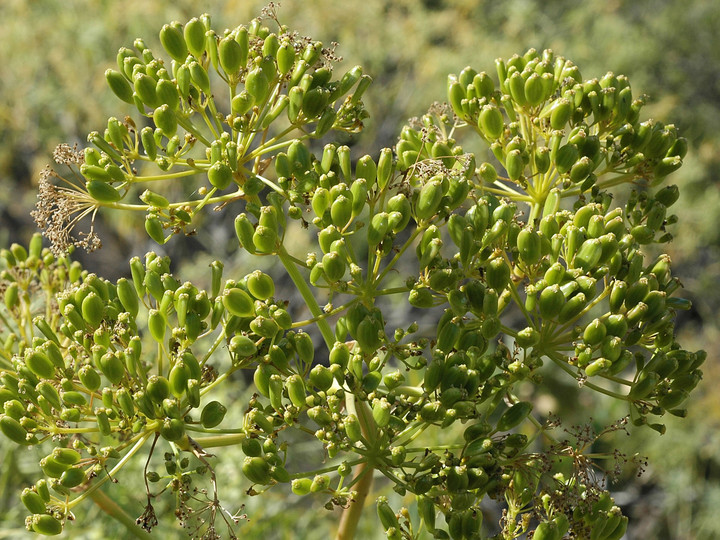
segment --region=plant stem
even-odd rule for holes
[[[331,349],[336,340],[334,333],[327,321],[323,318],[324,312],[319,306],[314,296],[307,283],[298,270],[284,247],[281,247],[277,254],[284,267],[301,294],[316,321],[318,327],[326,343],[328,349]]]
[[[342,515],[335,540],[352,540],[355,536],[355,532],[364,507],[365,501],[369,493],[373,479],[373,468],[366,462],[359,465],[359,470],[356,478],[360,478],[356,485],[356,495],[354,499],[344,511]]]
[[[96,490],[90,494],[90,497],[100,509],[120,523],[125,526],[129,534],[136,538],[148,540],[152,538],[150,534],[136,524],[134,519],[127,514],[114,500],[109,497],[101,490]]]

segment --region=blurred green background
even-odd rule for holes
[[[528,47],[549,48],[577,63],[586,79],[612,71],[629,76],[635,96],[643,92],[651,96],[643,114],[677,126],[691,144],[684,166],[670,178],[682,188],[682,200],[673,208],[680,218],[667,249],[694,305],[690,312],[682,313],[678,325],[679,341],[688,349],[704,348],[709,352],[704,379],[690,404],[687,420],[667,419],[668,431],[663,437],[650,430],[637,430],[628,452],[648,456],[648,468],[639,478],[632,469],[612,487],[617,502],[632,519],[627,539],[720,539],[720,429],[720,393],[712,390],[714,377],[720,375],[717,363],[719,342],[720,195],[718,177],[720,155],[720,3],[703,0],[613,0],[593,2],[522,0],[365,0],[361,2],[285,0],[279,12],[281,22],[327,44],[336,40],[346,69],[358,63],[376,80],[364,99],[371,115],[364,133],[350,141],[355,156],[377,153],[381,147],[393,145],[406,118],[421,115],[433,101],[444,100],[446,75],[469,65],[494,75],[494,58],[524,52]],[[38,173],[51,159],[53,147],[62,142],[83,144],[86,132],[104,128],[107,117],[131,114],[130,107],[116,99],[104,83],[103,70],[115,65],[116,50],[141,35],[152,49],[159,50],[158,30],[164,23],[210,12],[216,28],[233,27],[258,15],[264,3],[247,0],[181,0],[148,2],[144,0],[1,0],[0,13],[0,247],[28,239],[35,229],[29,214],[33,207]],[[245,502],[250,521],[239,527],[243,538],[325,538],[324,528],[339,516],[294,497],[285,502],[279,494],[259,501],[244,495],[245,484],[226,482],[222,494],[232,508]],[[24,537],[18,490],[35,481],[38,457],[1,443],[7,457],[0,466],[0,538]],[[104,250],[80,257],[88,268],[110,279],[120,277],[125,261],[154,247],[141,230],[141,222],[99,223]],[[65,536],[75,538],[123,537],[124,533],[95,507],[80,508],[77,522]],[[168,248],[189,262],[177,270],[185,280],[205,273],[208,257],[225,257],[225,252],[204,252],[208,241],[203,237]],[[594,402],[574,403],[573,381],[558,381],[565,399],[554,397],[558,415],[581,408],[600,424],[611,422],[625,413],[606,409]],[[126,471],[111,495],[134,517],[142,510],[138,487],[143,473]],[[221,476],[238,479],[237,453],[223,452],[218,466]],[[158,537],[173,538],[174,530],[170,521]],[[371,527],[359,537],[372,538]],[[620,434],[625,449],[630,439]],[[372,507],[366,525],[375,518]]]

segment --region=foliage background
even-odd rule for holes
[[[632,518],[627,538],[708,539],[720,537],[720,429],[720,394],[712,389],[718,369],[720,290],[718,279],[720,264],[720,191],[717,184],[720,149],[720,3],[703,0],[611,0],[604,2],[521,0],[365,0],[358,2],[285,0],[280,10],[281,22],[326,43],[336,40],[347,67],[360,63],[376,81],[365,97],[371,115],[364,133],[350,142],[356,157],[393,144],[405,119],[422,114],[433,100],[444,100],[446,75],[469,65],[494,75],[494,58],[524,52],[528,47],[549,48],[580,65],[584,78],[603,75],[608,70],[628,75],[635,92],[652,96],[644,112],[666,123],[674,122],[691,145],[683,168],[671,178],[682,188],[682,198],[674,208],[680,219],[669,251],[694,307],[683,315],[678,328],[685,348],[704,348],[709,352],[704,378],[684,421],[668,420],[668,432],[662,437],[649,430],[638,431],[633,450],[650,458],[646,472],[637,479],[631,470],[612,487],[617,501]],[[36,178],[59,142],[83,143],[86,132],[103,128],[107,117],[129,114],[130,108],[113,97],[101,74],[115,64],[116,50],[141,35],[152,49],[160,49],[157,33],[162,24],[176,19],[183,22],[203,12],[211,13],[216,27],[235,26],[258,15],[263,2],[244,0],[166,1],[122,0],[3,0],[0,4],[0,172],[0,248],[14,241],[27,241],[35,228],[28,214],[34,205]],[[314,538],[338,517],[303,499],[274,497],[259,502],[242,494],[247,485],[227,481],[223,492],[232,507],[244,502],[251,520],[240,527],[245,538]],[[38,457],[0,442],[0,452],[7,456],[0,467],[0,538],[20,538],[24,512],[16,494],[35,479]],[[137,224],[120,219],[102,223],[100,233],[106,245],[99,253],[81,257],[86,267],[110,279],[117,279],[129,258],[154,248]],[[171,241],[170,254],[188,261],[177,270],[184,279],[206,279],[209,257],[226,257],[216,228],[190,241]],[[574,403],[573,381],[556,380],[555,387],[565,400],[547,395],[559,416],[588,407],[599,426],[623,415],[592,402]],[[65,536],[76,538],[122,537],[122,532],[96,508],[86,507]],[[136,496],[142,472],[124,472],[120,485],[113,486],[112,495],[131,515],[140,514],[141,503]],[[221,478],[239,478],[237,454],[223,451],[218,466]],[[375,511],[370,507],[361,538],[371,538]],[[171,522],[161,536],[173,538]]]

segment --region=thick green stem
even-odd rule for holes
[[[134,519],[130,516],[113,500],[100,490],[96,490],[90,494],[90,497],[99,508],[124,526],[132,537],[142,539],[149,540],[153,538],[149,533],[137,525]]]
[[[373,481],[373,469],[367,462],[359,465],[357,477],[360,478],[355,487],[356,496],[347,508],[343,512],[335,540],[351,540],[355,537],[355,533],[368,495]]]
[[[324,312],[319,306],[316,299],[305,280],[295,266],[295,264],[285,249],[281,247],[277,254],[293,282],[298,289],[311,312],[314,318],[317,318],[317,325],[326,343],[328,349],[331,349],[336,340],[333,332],[328,322],[323,318]]]

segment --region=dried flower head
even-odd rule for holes
[[[31,213],[37,225],[43,232],[44,236],[50,240],[53,253],[57,255],[65,253],[70,246],[82,247],[90,252],[101,247],[101,241],[94,231],[94,218],[99,204],[85,190],[81,183],[70,180],[62,176],[48,165],[40,174],[38,196],[35,210]],[[84,163],[83,154],[67,144],[62,144],[57,147],[54,153],[54,159],[58,164],[65,165],[79,178],[72,166]],[[89,214],[91,218],[90,230],[86,233],[80,232],[75,237],[71,234],[76,225]],[[63,185],[56,185],[55,179],[59,180]]]

